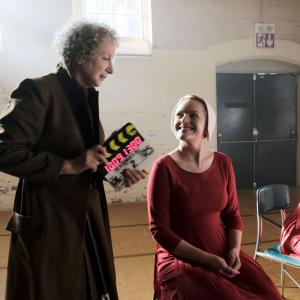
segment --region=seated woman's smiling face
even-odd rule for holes
[[[175,130],[175,135],[177,139],[185,141],[193,139],[200,140],[204,138],[204,133],[206,124],[207,114],[203,105],[199,102],[195,100],[188,99],[185,100],[179,105],[175,114],[174,124]]]

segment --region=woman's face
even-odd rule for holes
[[[108,39],[104,39],[91,56],[87,56],[79,57],[76,70],[75,71],[77,80],[79,84],[85,87],[96,87],[100,86],[103,81],[105,80],[108,75],[113,73],[113,59],[115,55],[115,45],[111,40],[107,38]]]
[[[175,114],[174,123],[175,135],[178,140],[188,141],[189,140],[194,140],[198,141],[205,138],[207,129],[206,126],[207,113],[203,104],[195,100],[187,99],[182,102],[177,108]]]

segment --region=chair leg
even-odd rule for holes
[[[284,299],[285,285],[285,274],[284,269],[285,271],[285,265],[283,264],[281,264],[281,294]]]

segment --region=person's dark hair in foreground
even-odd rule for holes
[[[247,300],[251,299],[272,300],[282,299],[276,288],[259,264],[241,250],[242,222],[239,210],[233,167],[230,158],[222,153],[209,150],[205,145],[204,140],[211,137],[215,124],[215,114],[208,102],[195,95],[186,95],[178,101],[173,111],[171,129],[179,143],[178,147],[169,153],[161,157],[154,163],[150,176],[148,186],[148,208],[150,229],[156,242],[154,288],[158,300],[174,300],[180,299],[197,300],[201,299],[210,300]]]
[[[16,194],[13,214],[6,227],[11,233],[11,241],[7,274],[6,300],[95,300],[103,299],[118,300],[107,206],[101,176],[97,167],[106,162],[104,149],[101,145],[104,140],[104,133],[99,118],[97,87],[113,72],[113,61],[118,40],[114,30],[100,24],[86,21],[73,23],[60,34],[59,47],[63,59],[57,72],[38,78],[24,80],[12,94],[12,104],[9,110],[0,120],[0,170],[4,172],[20,178]],[[145,171],[128,170],[126,179],[128,187],[146,176]]]

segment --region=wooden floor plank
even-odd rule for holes
[[[4,299],[5,291],[6,275],[6,269],[1,269],[0,267],[0,299]]]

